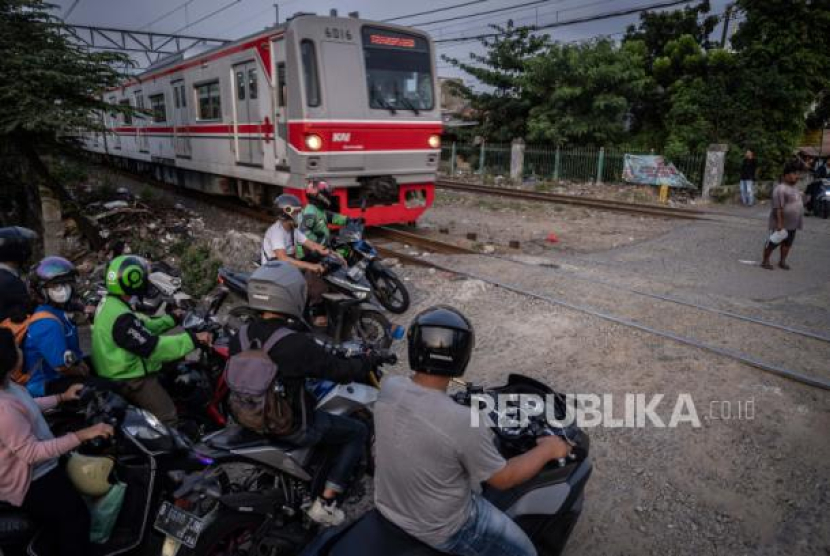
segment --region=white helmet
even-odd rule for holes
[[[114,461],[108,457],[88,456],[72,452],[66,467],[67,474],[78,492],[91,497],[99,497],[105,495],[110,489],[112,485],[109,478],[114,466]]]

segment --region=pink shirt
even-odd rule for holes
[[[0,500],[8,502],[16,506],[22,505],[32,479],[32,471],[34,464],[54,458],[70,451],[80,445],[80,440],[73,432],[58,438],[42,441],[35,435],[35,419],[17,397],[6,389],[0,389]],[[35,398],[36,403],[41,410],[51,409],[58,404],[58,396]]]

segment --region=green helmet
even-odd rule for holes
[[[122,255],[112,260],[108,266],[105,278],[106,288],[109,293],[116,295],[141,295],[146,292],[148,286],[149,266],[147,262],[144,258],[132,255]]]

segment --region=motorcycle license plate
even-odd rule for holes
[[[177,540],[189,548],[193,549],[197,544],[200,534],[204,527],[204,523],[202,519],[173,505],[168,502],[163,502],[160,509],[154,525],[155,529]]]

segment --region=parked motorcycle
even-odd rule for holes
[[[167,535],[164,555],[169,556],[239,554],[295,554],[312,539],[314,528],[305,515],[305,509],[324,489],[326,477],[334,456],[329,446],[295,447],[252,432],[234,424],[220,431],[207,436],[194,448],[203,458],[213,460],[216,467],[193,475],[187,479],[188,488],[179,489],[175,503],[164,509],[171,518],[156,526]],[[309,381],[307,388],[317,401],[316,409],[362,420],[372,429],[372,410],[379,391],[376,386],[354,383],[344,385],[322,381]],[[237,482],[228,489],[222,489],[215,479],[217,469],[244,464],[245,472],[219,472],[220,477],[237,475]],[[360,477],[369,470],[373,438],[370,434],[362,467],[356,474],[347,496],[356,491]],[[356,356],[366,350],[366,343],[350,342],[333,348],[345,356]],[[207,499],[219,502],[208,506],[209,512],[190,511],[184,508],[201,508]],[[378,352],[385,363],[394,363],[397,357],[388,352]]]
[[[364,238],[364,224],[359,220],[350,220],[331,240],[332,248],[338,251],[346,260],[350,268],[356,268],[367,278],[378,301],[383,307],[395,314],[402,314],[409,308],[410,304],[409,292],[403,282],[395,273],[381,262],[377,250]]]
[[[808,188],[809,199],[807,208],[813,216],[821,217],[824,219],[830,218],[830,179],[821,179],[811,184]]]
[[[128,552],[135,553],[157,554],[164,539],[152,531],[152,521],[164,499],[170,498],[184,476],[205,468],[208,462],[193,452],[189,441],[176,431],[165,426],[150,413],[130,405],[118,395],[104,389],[85,388],[81,398],[86,414],[85,423],[106,422],[114,426],[116,433],[110,442],[98,439],[84,444],[79,450],[85,454],[111,457],[115,460],[114,476],[120,481],[127,484],[126,494],[114,529],[107,543],[95,545],[94,555],[109,556]],[[0,554],[7,556],[46,556],[44,537],[45,533],[22,509],[0,502]]]
[[[334,256],[326,256],[320,262],[324,269],[323,278],[330,288],[330,292],[323,295],[325,310],[328,320],[325,333],[338,344],[351,339],[358,339],[377,347],[388,348],[393,340],[401,335],[401,329],[393,325],[377,306],[370,303],[371,287],[362,270],[355,267],[349,268]],[[218,274],[218,282],[243,299],[247,299],[247,285],[250,274],[231,270],[226,268],[220,268]],[[244,322],[254,317],[256,313],[247,307],[237,307],[230,311],[229,316]]]
[[[506,491],[499,491],[485,485],[483,495],[516,522],[528,534],[540,556],[555,556],[561,553],[581,513],[584,497],[584,489],[592,471],[592,466],[588,456],[590,439],[574,424],[563,427],[552,426],[541,416],[529,417],[529,425],[523,428],[501,428],[497,425],[494,430],[499,450],[507,458],[521,454],[534,447],[539,436],[556,435],[566,439],[572,446],[570,457],[549,464],[533,479]],[[303,551],[301,556],[439,556],[443,553],[420,542],[386,519],[376,510],[372,510],[353,524],[326,531]],[[497,401],[499,394],[518,394],[553,395],[556,419],[562,422],[566,415],[565,400],[542,383],[514,373],[505,386],[486,391]],[[484,393],[483,389],[468,385],[466,389],[454,396],[458,403],[469,406],[475,394]],[[494,414],[493,422],[499,423]]]

